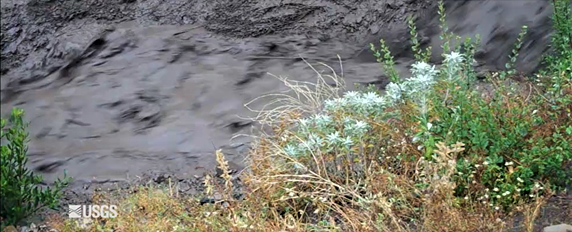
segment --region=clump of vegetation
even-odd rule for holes
[[[550,73],[567,74],[569,78],[572,74],[572,53],[572,12],[570,2],[563,0],[552,0],[555,12],[553,15],[553,27],[555,31],[551,38],[552,53],[545,56],[545,61],[548,67],[545,72]]]
[[[547,59],[547,70],[535,77],[535,84],[524,88],[518,83],[506,80],[516,73],[514,65],[527,28],[523,26],[506,71],[489,74],[487,84],[495,90],[488,92],[477,90],[472,65],[478,39],[454,43],[460,40],[448,31],[445,22],[445,11],[441,2],[439,12],[442,22],[443,62],[440,66],[429,64],[430,50],[419,47],[415,25],[410,23],[414,54],[418,61],[412,66],[410,78],[400,78],[393,67],[393,58],[382,40],[382,48],[370,47],[392,81],[383,92],[371,89],[340,94],[343,80],[334,73],[329,76],[315,69],[318,83],[300,83],[278,77],[296,93],[272,101],[268,109],[260,110],[257,120],[273,132],[258,137],[249,155],[248,169],[242,174],[245,199],[238,201],[232,197],[233,182],[222,153],[217,152],[217,160],[223,173],[221,179],[206,177],[207,195],[222,194],[216,204],[201,204],[198,199],[169,200],[171,188],[157,192],[153,187],[140,191],[124,200],[117,218],[106,220],[102,229],[128,231],[185,231],[191,227],[197,231],[501,231],[510,227],[510,216],[517,212],[524,212],[525,229],[530,232],[539,207],[552,193],[565,188],[572,176],[569,168],[572,158],[572,82],[570,74],[570,10],[563,10],[566,1],[555,1],[557,12],[555,19],[557,32],[554,36],[552,45],[557,55]],[[63,230],[74,231],[74,226],[67,223]],[[336,83],[333,88],[325,79],[331,79]]]
[[[2,226],[16,224],[45,207],[54,207],[58,206],[58,200],[61,195],[61,191],[68,183],[70,179],[57,180],[53,187],[43,188],[38,186],[42,181],[42,177],[33,173],[26,167],[27,161],[27,142],[28,134],[26,131],[27,124],[23,121],[24,112],[20,109],[13,109],[11,114],[9,120],[1,119],[1,135],[2,143],[1,148],[0,171],[0,197],[1,201],[0,212],[0,217]],[[5,128],[7,123],[11,124],[9,128]]]

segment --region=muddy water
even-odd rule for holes
[[[388,41],[402,71],[411,63],[405,17],[409,14],[415,14],[424,45],[438,46],[438,20],[434,1],[395,0],[391,1],[316,0],[310,1],[223,1],[158,1],[101,1],[97,0],[73,1],[12,0],[2,2],[2,115],[6,114],[12,106],[25,109],[30,125],[30,166],[50,180],[64,170],[78,181],[121,181],[152,169],[184,176],[200,175],[214,167],[214,149],[222,148],[234,169],[240,169],[250,141],[248,137],[231,138],[239,134],[249,133],[253,124],[245,118],[255,116],[242,105],[254,98],[264,94],[285,90],[284,86],[267,72],[297,80],[314,81],[317,75],[299,56],[311,62],[325,62],[342,74],[335,55],[340,54],[343,61],[343,74],[349,86],[355,83],[385,85],[387,80],[369,52],[364,51],[368,43],[383,38]],[[463,36],[482,35],[482,48],[478,53],[479,69],[494,70],[502,67],[522,25],[527,24],[530,32],[525,41],[519,65],[521,71],[528,72],[538,69],[540,54],[545,51],[550,28],[548,1],[482,1],[448,1],[449,28]],[[319,72],[326,67],[316,66]]]

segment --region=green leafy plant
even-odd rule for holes
[[[570,104],[572,96],[560,94],[552,106],[548,106],[542,101],[531,101],[520,93],[516,85],[503,83],[504,78],[516,74],[514,67],[527,27],[524,25],[507,64],[508,72],[501,72],[496,79],[489,79],[492,85],[497,87],[494,94],[486,96],[473,89],[463,88],[470,79],[470,66],[465,65],[463,70],[458,69],[452,70],[445,65],[445,72],[441,72],[440,83],[435,85],[430,116],[434,120],[430,122],[434,126],[431,135],[438,141],[443,141],[447,143],[460,142],[466,145],[457,162],[457,172],[453,177],[457,184],[456,196],[466,196],[473,194],[476,199],[497,209],[503,208],[507,209],[519,202],[542,195],[545,190],[545,185],[550,185],[552,190],[564,187],[569,172],[564,166],[572,159],[571,136],[564,133],[566,125],[572,124],[569,111],[562,110]],[[537,99],[546,99],[554,93],[557,85],[561,94],[565,88],[570,89],[570,76],[564,79],[560,69],[549,72],[551,78],[546,81],[547,85],[554,86],[545,93],[540,95]],[[556,47],[563,48],[562,43],[570,40],[560,38],[569,33],[560,32],[555,43],[561,43]],[[475,48],[471,46],[464,55],[465,60],[471,60]],[[444,24],[442,38],[449,39],[453,37],[447,33],[447,28]],[[559,64],[572,57],[560,56],[559,60],[553,61]],[[444,50],[448,50],[449,44],[446,40],[443,46]],[[562,18],[562,13],[556,12],[555,18]],[[440,15],[444,17],[443,11],[440,3]],[[568,117],[558,116],[567,113]],[[560,52],[566,54],[569,50]],[[443,24],[446,20],[440,19]]]
[[[507,74],[511,75],[515,75],[516,71],[515,67],[519,52],[522,46],[523,40],[527,32],[528,28],[526,25],[523,25],[521,31],[518,36],[517,41],[514,48],[513,48],[512,52],[509,57],[509,62],[505,64],[505,68],[509,71]]]
[[[392,82],[398,83],[400,82],[400,78],[398,73],[394,66],[395,64],[394,59],[388,47],[383,39],[381,39],[380,42],[380,47],[381,48],[377,49],[373,43],[370,44],[370,49],[373,53],[377,60],[377,61],[383,65],[384,70]]]
[[[438,10],[440,25],[441,32],[440,37],[443,43],[441,47],[443,50],[443,55],[448,54],[451,50],[451,46],[450,44],[452,39],[454,35],[453,34],[449,32],[449,29],[446,22],[446,16],[445,7],[443,1],[439,1]]]
[[[42,182],[42,177],[33,173],[26,168],[27,160],[27,142],[28,134],[26,131],[27,124],[23,121],[24,112],[20,109],[13,109],[9,120],[1,119],[1,136],[2,140],[1,151],[1,163],[0,196],[1,200],[0,213],[3,225],[12,225],[17,223],[36,212],[44,207],[56,207],[58,203],[58,199],[61,195],[61,190],[69,183],[69,178],[66,177],[62,180],[56,180],[53,187],[42,188],[37,185]],[[11,124],[9,128],[5,128],[7,123]]]
[[[553,0],[552,3],[555,11],[552,17],[554,32],[551,36],[551,41],[550,46],[553,50],[544,56],[544,61],[545,67],[536,78],[539,86],[544,88],[546,93],[541,100],[546,101],[555,112],[562,109],[566,109],[572,102],[568,96],[572,94],[570,89],[572,78],[572,13],[570,1],[564,0]],[[556,116],[554,113],[551,113],[552,118]]]
[[[419,36],[417,32],[417,28],[415,24],[414,20],[412,16],[408,16],[408,26],[410,30],[411,39],[412,47],[411,47],[414,54],[415,59],[419,61],[428,62],[431,56],[431,48],[429,45],[424,52],[421,48],[421,44],[418,38]]]
[[[544,59],[546,65],[548,66],[545,71],[547,72],[564,74],[569,80],[572,75],[572,13],[570,0],[551,0],[555,11],[552,17],[553,21],[553,27],[555,30],[551,37],[551,43],[550,45],[553,50],[552,53],[547,54]]]

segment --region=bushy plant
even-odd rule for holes
[[[558,103],[554,102],[552,107],[541,100],[553,92],[547,92],[531,97],[523,94],[517,85],[503,81],[516,73],[515,64],[527,29],[524,25],[506,66],[508,70],[493,75],[489,80],[491,85],[497,86],[493,94],[485,95],[470,87],[474,83],[472,65],[476,43],[469,39],[463,44],[454,44],[450,40],[456,36],[448,31],[442,2],[440,7],[443,35],[443,49],[450,52],[443,55],[444,63],[438,68],[425,62],[429,53],[421,51],[417,39],[413,39],[415,56],[419,61],[412,66],[412,77],[405,80],[397,79],[393,64],[393,59],[382,39],[380,51],[371,45],[372,50],[392,81],[386,88],[385,94],[381,95],[374,92],[347,92],[344,97],[325,100],[324,109],[320,114],[298,120],[284,138],[283,150],[293,167],[302,172],[318,168],[316,160],[323,159],[322,166],[335,183],[340,183],[349,177],[365,177],[372,163],[386,157],[379,149],[371,150],[371,146],[393,146],[395,142],[385,142],[390,133],[380,129],[380,125],[387,125],[388,121],[400,122],[404,132],[401,138],[416,145],[417,150],[422,151],[423,157],[412,151],[399,153],[390,159],[408,157],[421,158],[431,162],[438,158],[437,144],[451,145],[459,143],[464,145],[464,150],[457,155],[456,170],[450,177],[455,183],[455,195],[462,201],[478,202],[495,210],[511,210],[513,206],[544,196],[548,188],[552,190],[562,189],[569,181],[569,170],[565,168],[572,158],[572,141],[570,113],[563,110],[571,99],[571,95],[560,95]],[[570,79],[554,78],[547,82],[564,88],[570,88]],[[411,36],[417,36],[414,25],[410,22]],[[555,117],[554,109],[560,109],[563,117]],[[562,75],[552,71],[551,75]]]
[[[254,194],[272,193],[282,200],[273,203],[270,207],[289,214],[289,209],[313,209],[302,212],[301,221],[354,210],[361,210],[360,215],[373,215],[370,217],[356,219],[368,226],[355,226],[350,230],[363,230],[372,226],[378,230],[403,230],[408,226],[399,221],[405,218],[431,218],[444,211],[459,214],[444,201],[450,198],[451,187],[457,185],[452,181],[457,169],[456,158],[465,150],[463,142],[448,144],[437,141],[431,121],[435,96],[434,87],[442,77],[451,83],[459,79],[456,75],[465,61],[460,53],[453,52],[446,56],[445,65],[440,69],[424,62],[416,62],[411,69],[413,76],[398,83],[393,82],[388,85],[385,92],[379,93],[375,91],[347,92],[341,97],[327,98],[318,114],[307,116],[293,113],[290,118],[281,122],[274,132],[274,136],[262,139],[251,157],[251,162],[255,167],[250,177],[254,182],[266,184]],[[424,216],[422,207],[440,207],[434,212]],[[330,222],[319,228],[339,228]],[[423,191],[435,193],[424,197]],[[425,201],[431,201],[432,206],[423,205]]]
[[[431,100],[426,100],[425,94],[411,98],[417,107],[421,109],[416,116],[421,126],[422,131],[413,140],[423,139],[425,143],[427,155],[431,155],[436,142],[442,141],[448,144],[460,142],[466,145],[457,162],[458,172],[453,177],[457,182],[456,194],[461,197],[471,193],[476,194],[476,199],[496,208],[500,206],[509,207],[520,201],[542,195],[544,188],[540,183],[551,184],[554,189],[562,188],[568,183],[570,170],[565,167],[572,158],[571,134],[570,105],[572,93],[562,94],[566,89],[570,89],[571,77],[562,68],[570,69],[570,65],[566,66],[562,65],[572,59],[570,52],[569,4],[565,6],[564,1],[558,1],[555,19],[560,27],[553,41],[560,56],[553,62],[557,68],[551,71],[551,77],[547,82],[551,87],[535,101],[519,94],[519,90],[514,90],[515,85],[498,82],[515,73],[514,66],[526,29],[525,25],[507,65],[508,72],[502,72],[497,79],[490,79],[493,84],[499,87],[493,95],[484,97],[474,89],[466,88],[471,80],[468,65],[473,60],[471,48],[464,54],[453,52],[449,55],[445,55],[445,61],[440,71],[437,87],[431,89]],[[444,50],[450,50],[449,39],[454,36],[447,33],[447,27],[443,25]],[[548,105],[542,100],[555,93],[559,92],[557,100]],[[434,75],[433,71],[421,72],[413,70],[413,75]],[[444,23],[444,11],[440,3],[440,14]],[[568,19],[568,23],[562,27],[564,19]],[[423,91],[412,91],[417,94]],[[423,63],[417,65],[428,66]]]
[[[435,104],[431,115],[436,119],[431,122],[434,126],[433,134],[437,141],[460,141],[467,145],[465,151],[458,162],[458,172],[455,178],[458,184],[457,194],[465,195],[471,192],[480,192],[478,199],[492,205],[498,203],[503,206],[510,206],[525,198],[535,197],[542,194],[543,188],[539,183],[546,181],[563,186],[562,180],[566,180],[566,172],[565,165],[572,157],[571,136],[560,129],[552,129],[551,125],[571,125],[570,119],[563,119],[555,121],[544,116],[543,112],[550,111],[541,104],[536,104],[532,101],[527,101],[525,96],[513,91],[498,88],[492,96],[484,97],[474,90],[462,90],[457,83],[453,85],[454,91],[449,91],[449,96],[444,100],[440,94],[436,96],[437,101],[445,100],[448,104]]]
[[[44,189],[38,186],[42,181],[42,177],[35,174],[26,167],[27,161],[27,142],[28,134],[26,131],[27,124],[23,121],[24,112],[20,109],[13,109],[8,121],[1,118],[1,133],[2,143],[1,147],[0,180],[0,197],[1,201],[0,212],[0,216],[2,220],[2,225],[12,225],[17,223],[36,212],[44,207],[55,207],[58,203],[58,199],[61,195],[61,191],[67,184],[70,179],[57,180],[52,188],[48,187]],[[11,124],[9,128],[5,128],[7,123]]]

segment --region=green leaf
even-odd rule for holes
[[[42,189],[37,186],[42,180],[42,175],[36,175],[30,170],[26,169],[27,158],[26,154],[28,150],[26,145],[29,135],[26,131],[27,123],[23,121],[24,111],[20,109],[14,108],[8,121],[11,125],[10,129],[4,130],[4,128],[7,124],[6,120],[2,118],[1,122],[2,126],[2,137],[6,139],[7,143],[1,145],[1,162],[0,195],[2,202],[0,206],[0,218],[3,218],[2,224],[16,224],[25,218],[25,216],[31,215],[42,208],[39,206],[52,206],[58,203],[58,199],[61,195],[61,187],[55,190],[50,188]],[[69,182],[68,178],[61,183],[63,189]]]

